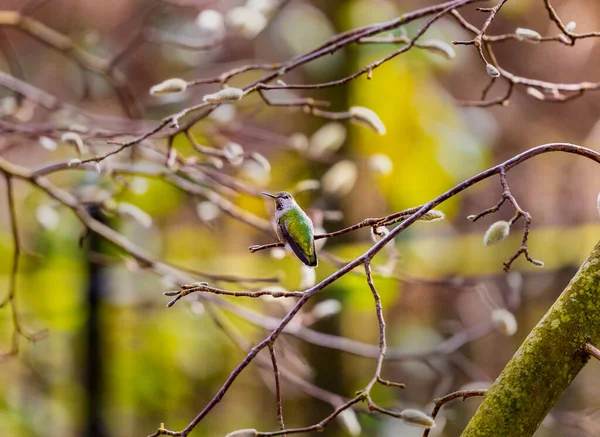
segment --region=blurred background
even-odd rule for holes
[[[220,151],[239,143],[245,154],[261,154],[234,164],[195,150],[182,134],[172,144],[180,156],[214,165],[213,179],[197,182],[205,190],[194,197],[163,178],[124,173],[125,190],[95,171],[65,171],[48,176],[53,183],[82,197],[108,196],[120,212],[92,209],[93,214],[158,259],[204,273],[279,279],[278,283],[242,283],[210,280],[211,285],[234,290],[271,288],[305,289],[314,281],[293,256],[278,250],[249,253],[248,246],[273,242],[275,237],[228,215],[213,200],[213,192],[267,223],[273,205],[252,192],[290,190],[321,230],[330,231],[427,202],[463,180],[530,147],[550,142],[570,142],[596,149],[600,143],[600,102],[592,92],[565,104],[541,102],[516,88],[508,106],[462,107],[456,100],[477,100],[490,80],[473,46],[456,46],[453,60],[416,48],[373,71],[371,81],[363,76],[340,87],[294,93],[287,90],[268,93],[275,99],[306,97],[329,100],[335,112],[357,105],[375,110],[388,130],[384,137],[357,123],[327,121],[294,108],[268,106],[253,94],[235,105],[224,105],[192,129],[197,141]],[[18,354],[0,362],[0,434],[7,436],[144,436],[154,432],[162,421],[170,429],[181,430],[209,401],[246,354],[193,295],[168,310],[162,292],[178,288],[175,280],[157,275],[94,235],[79,243],[84,228],[73,213],[25,182],[15,181],[18,223],[23,249],[16,293],[20,324],[28,332],[47,330],[47,336],[33,343],[20,336]],[[397,238],[395,247],[377,256],[375,283],[381,293],[393,359],[385,363],[383,377],[408,384],[406,389],[376,388],[373,395],[380,405],[394,409],[417,408],[430,413],[433,399],[464,387],[485,388],[493,381],[530,331],[558,296],[600,236],[596,199],[600,188],[600,174],[594,164],[572,155],[548,154],[529,161],[508,173],[508,181],[521,206],[533,215],[530,254],[546,264],[541,270],[519,258],[508,275],[501,264],[519,248],[522,232],[520,220],[502,244],[484,248],[481,237],[492,222],[514,215],[509,205],[474,224],[465,218],[497,203],[502,190],[498,179],[490,179],[439,206],[447,220],[416,224]],[[0,26],[0,69],[88,112],[114,117],[157,120],[196,103],[219,84],[198,85],[178,94],[149,95],[149,88],[173,76],[187,80],[211,77],[247,64],[280,62],[309,51],[341,31],[385,20],[437,2],[432,0],[291,0],[274,7],[265,23],[239,23],[230,11],[246,2],[230,0],[99,1],[89,0],[20,1],[0,0],[0,11],[18,10],[69,38],[78,48],[100,59],[112,59],[140,104],[124,106],[106,76],[82,69],[69,57],[12,26]],[[358,269],[318,294],[298,318],[307,328],[376,345],[378,328],[372,296]],[[556,82],[596,81],[600,74],[598,40],[585,39],[570,47],[553,42],[534,45],[512,40],[495,46],[500,65],[517,75]],[[318,346],[286,333],[277,344],[281,365],[306,381],[336,395],[351,397],[371,379],[375,360]],[[242,374],[219,405],[194,429],[193,436],[220,436],[239,428],[278,429],[271,369],[253,364]],[[598,366],[594,361],[582,371],[536,436],[600,435]],[[387,45],[355,45],[294,70],[282,79],[287,83],[318,83],[345,77],[395,49]],[[35,168],[77,157],[62,135],[13,134],[0,127],[0,159]],[[274,299],[231,299],[220,321],[252,346],[270,331],[244,317],[244,310],[279,320],[292,303]],[[5,88],[0,88],[0,119],[20,124],[69,123],[72,130],[86,121],[65,109],[49,111]],[[523,26],[549,36],[558,33],[540,0],[508,1],[487,33],[506,33]],[[423,432],[397,420],[358,412],[359,428],[350,417],[332,422],[323,435],[418,436]],[[367,228],[325,242],[316,271],[317,282],[373,245]],[[283,378],[284,417],[288,428],[315,424],[333,409]],[[554,0],[554,6],[564,22],[575,20],[580,31],[600,30],[600,3],[581,0]],[[431,436],[458,436],[480,401],[473,399],[444,406]],[[13,248],[3,179],[0,200],[0,298],[9,286]],[[446,41],[470,39],[468,32],[446,17],[435,24],[424,38]],[[11,309],[0,309],[0,352],[10,350],[13,330]],[[517,331],[493,328],[492,311],[506,308],[516,316]],[[252,71],[229,82],[242,87],[264,74]],[[463,15],[479,27],[486,16],[467,6]],[[226,16],[223,29],[206,16],[206,8]],[[85,142],[102,151],[110,150],[103,139],[91,136]],[[490,98],[504,94],[503,83],[491,90]],[[164,152],[167,143],[157,138],[151,144]],[[405,31],[413,35],[420,23],[411,23]],[[196,50],[189,46],[214,44],[212,49]]]

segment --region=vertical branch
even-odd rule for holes
[[[371,268],[370,261],[366,261],[364,265],[367,281],[374,298],[377,317],[379,325],[379,355],[377,359],[376,368],[373,378],[364,390],[368,393],[374,384],[381,379],[381,372],[385,355],[387,351],[387,343],[385,333],[385,323],[380,297],[374,285]]]
[[[280,384],[279,371],[273,343],[270,343],[268,347],[271,358],[273,369],[275,381],[275,386],[277,406],[277,417],[281,431],[285,429],[283,417],[283,409]],[[283,434],[284,437],[287,435]]]
[[[8,352],[0,354],[0,360],[16,355],[19,350],[19,335],[30,341],[35,341],[45,336],[46,331],[44,330],[34,333],[27,333],[21,326],[17,309],[16,298],[17,278],[20,262],[20,256],[22,252],[22,244],[19,233],[16,211],[16,206],[14,192],[13,177],[7,172],[1,172],[5,175],[7,190],[7,198],[10,226],[14,249],[13,254],[12,266],[9,281],[7,297],[0,303],[0,309],[10,305],[11,316],[13,327],[13,331],[11,339],[11,346]]]
[[[21,245],[18,230],[12,177],[4,172],[7,190],[7,197],[10,225],[13,242],[13,255],[12,266],[9,281],[7,298],[0,304],[0,308],[10,305],[13,327],[13,331],[10,350],[6,353],[0,355],[0,358],[5,358],[14,355],[18,352],[18,338],[20,330],[15,302],[17,279],[21,249]]]
[[[13,261],[9,285],[9,292],[7,298],[8,301],[13,301],[15,296],[17,276],[19,266],[19,262],[21,250],[21,244],[19,236],[14,195],[14,190],[12,178],[5,174],[7,189],[7,195],[9,215],[10,225],[13,242],[14,251],[13,252]]]
[[[364,264],[367,282],[375,300],[375,306],[379,327],[379,354],[377,358],[375,373],[373,377],[363,391],[363,393],[367,394],[367,401],[370,407],[377,409],[375,405],[373,404],[369,395],[372,388],[376,382],[378,382],[383,385],[401,388],[405,388],[404,384],[386,380],[381,377],[381,373],[384,361],[387,351],[387,343],[385,331],[386,326],[383,314],[383,310],[379,293],[376,288],[373,281],[370,261],[368,258]]]

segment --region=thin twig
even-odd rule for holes
[[[592,356],[598,360],[600,361],[600,350],[590,343],[586,343],[585,348],[586,353],[590,354]]]
[[[181,290],[164,292],[165,296],[175,296],[167,305],[167,307],[171,307],[180,299],[192,293],[197,292],[211,293],[219,295],[223,295],[237,297],[244,297],[257,298],[263,296],[271,296],[275,298],[302,297],[304,293],[302,292],[274,291],[270,290],[250,291],[232,291],[220,289],[208,286],[208,283],[195,283],[190,285],[182,285],[180,289]]]
[[[283,405],[282,400],[280,383],[279,376],[279,371],[273,343],[268,346],[272,364],[275,382],[275,387],[277,407],[277,417],[281,431],[285,429],[283,415]],[[285,434],[282,435],[285,437]]]
[[[431,418],[435,418],[443,405],[452,400],[462,398],[460,399],[464,400],[471,397],[484,396],[487,390],[483,389],[476,389],[472,390],[463,390],[455,392],[437,399],[434,402],[434,407],[431,414]],[[425,429],[422,437],[428,437],[431,429]]]
[[[314,237],[315,240],[326,238],[333,238],[366,227],[375,228],[381,226],[390,226],[413,214],[421,208],[421,205],[388,215],[383,217],[375,218],[368,218],[354,225],[330,233],[320,234],[316,234]],[[279,247],[283,247],[286,243],[279,242],[262,245],[254,245],[249,247],[249,251],[252,253],[263,250]]]

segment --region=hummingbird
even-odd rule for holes
[[[312,267],[316,267],[318,263],[314,240],[314,229],[312,221],[296,202],[293,196],[289,192],[282,191],[274,195],[269,193],[263,192],[264,195],[274,199],[276,204],[274,218],[275,230],[280,241],[288,245],[299,259],[305,264]]]

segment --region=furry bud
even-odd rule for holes
[[[241,165],[244,160],[244,150],[242,146],[237,143],[229,142],[223,148],[223,152],[225,157],[232,165],[237,166]]]
[[[354,436],[361,436],[362,430],[356,414],[351,408],[349,408],[342,411],[337,417],[337,419],[342,427],[346,430],[349,435]]]
[[[561,34],[558,35],[558,38],[562,43],[567,44],[571,44],[571,40],[565,35],[561,33]]]
[[[483,240],[484,246],[488,246],[496,244],[500,242],[506,238],[509,234],[510,230],[510,226],[509,222],[501,220],[494,223],[489,227],[484,236]]]
[[[530,87],[528,87],[527,90],[527,94],[539,100],[545,100],[546,97],[545,96],[541,91],[536,88]]]
[[[432,51],[441,55],[447,59],[450,60],[454,59],[456,55],[455,51],[452,46],[443,41],[439,40],[431,39],[433,40],[428,40],[422,43],[422,47],[426,48],[431,51]]]
[[[252,152],[251,155],[251,159],[261,166],[263,170],[267,173],[271,171],[271,165],[267,158],[261,154],[256,152]]]
[[[150,215],[138,207],[132,204],[124,202],[120,202],[117,207],[117,212],[120,214],[125,215],[133,219],[139,223],[142,227],[146,228],[150,228],[152,225],[152,219]]]
[[[522,41],[525,41],[534,43],[538,43],[542,38],[542,36],[537,32],[533,30],[525,28],[517,28],[515,33],[518,39]]]
[[[255,37],[267,26],[268,22],[265,15],[254,9],[243,6],[231,8],[226,16],[227,23],[237,32],[246,38],[250,39]]]
[[[313,308],[311,312],[315,319],[321,319],[329,317],[337,314],[342,310],[342,305],[339,300],[333,299],[328,299],[323,301],[316,304]]]
[[[375,172],[379,173],[383,175],[388,175],[392,173],[393,169],[393,164],[391,160],[387,155],[383,154],[373,154],[368,159],[368,164],[370,169]]]
[[[60,216],[56,209],[48,204],[40,204],[36,209],[35,215],[37,220],[42,227],[48,230],[55,230],[59,226],[60,222]]]
[[[503,309],[497,309],[492,312],[492,321],[497,330],[501,333],[506,336],[511,336],[515,334],[518,327],[517,322],[514,316],[510,311]]]
[[[337,163],[326,172],[322,178],[322,184],[324,192],[341,197],[347,195],[353,188],[356,182],[358,175],[358,171],[356,165],[352,162],[348,160],[344,160]]]
[[[307,179],[309,180],[304,180],[297,183],[295,186],[293,191],[296,193],[307,191],[314,191],[320,189],[321,185],[320,181],[312,179]]]
[[[330,154],[334,153],[340,149],[346,140],[347,134],[346,128],[341,123],[333,122],[324,125],[313,134],[310,139],[308,150],[309,156],[318,157],[326,154]]]
[[[0,115],[13,115],[18,110],[18,106],[17,101],[14,97],[10,96],[0,99]]]
[[[185,80],[178,78],[171,78],[151,87],[149,93],[152,95],[158,95],[174,93],[179,93],[184,92],[187,88],[187,83]]]
[[[221,211],[218,206],[211,202],[207,201],[201,201],[196,206],[196,213],[199,219],[204,222],[209,222],[216,219],[221,215]]]
[[[386,128],[379,116],[375,112],[370,109],[364,107],[358,106],[352,106],[348,111],[351,115],[353,120],[357,122],[365,125],[380,135],[385,135],[386,131]]]
[[[40,136],[38,139],[38,143],[45,149],[51,151],[55,151],[57,148],[57,143],[51,138],[44,136]]]
[[[222,169],[224,165],[223,160],[219,159],[221,158],[213,157],[212,156],[207,158],[206,162],[216,169]]]
[[[417,427],[424,428],[430,428],[435,427],[435,423],[434,419],[430,416],[418,410],[414,409],[406,409],[401,412],[401,418],[405,424]]]
[[[309,141],[305,134],[299,133],[293,133],[289,138],[289,142],[291,147],[297,150],[302,151],[306,150],[309,146]]]
[[[489,76],[493,78],[501,77],[500,76],[500,71],[493,65],[488,63],[487,65],[486,63],[486,71]]]
[[[61,137],[61,141],[71,143],[75,145],[77,150],[78,154],[81,155],[85,153],[87,149],[80,135],[74,132],[65,132]]]
[[[82,163],[81,159],[76,158],[72,158],[74,159],[69,160],[67,164],[69,168],[70,167],[77,167],[81,165]]]
[[[224,88],[217,92],[212,94],[208,94],[203,97],[203,101],[207,103],[221,103],[232,102],[240,100],[244,95],[244,90],[237,88],[230,87],[228,88]]]
[[[426,221],[430,222],[444,220],[446,215],[442,212],[438,210],[431,210],[419,218],[420,221]]]
[[[199,14],[196,19],[196,26],[203,32],[215,38],[221,38],[225,32],[225,28],[223,15],[219,12],[211,9],[206,9]]]

